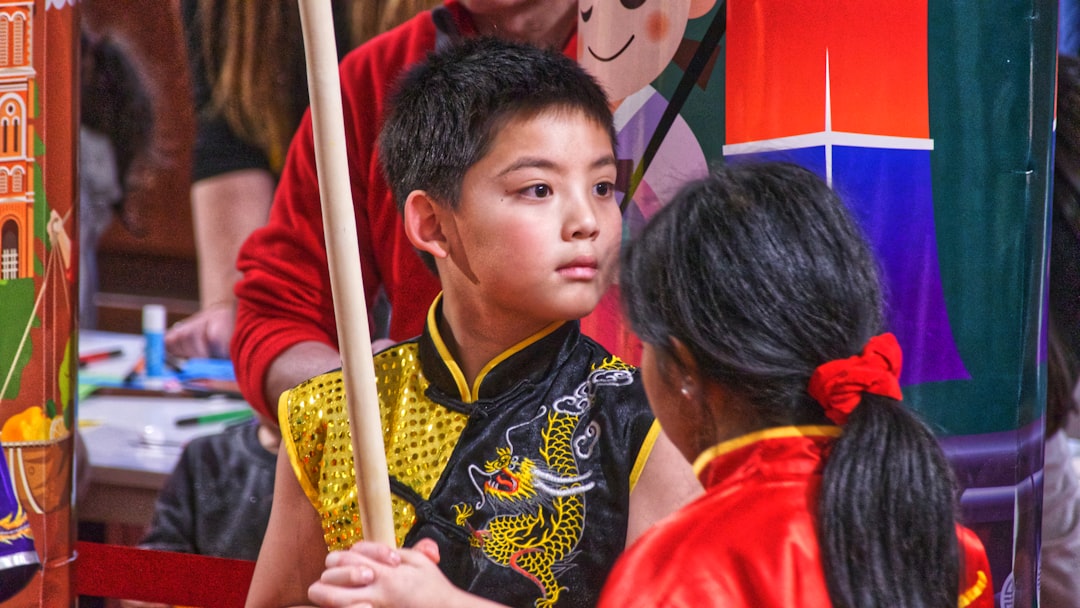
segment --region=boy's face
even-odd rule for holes
[[[609,132],[577,110],[548,110],[534,117],[513,118],[498,131],[487,154],[466,172],[462,185],[459,207],[450,212],[444,227],[450,247],[449,259],[441,260],[439,272],[448,299],[453,298],[493,321],[501,315],[509,322],[543,326],[553,321],[577,319],[591,312],[615,275],[621,234],[621,216],[614,196],[615,162]]]

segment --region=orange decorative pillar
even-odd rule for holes
[[[78,20],[74,2],[67,0],[0,0],[0,273],[0,442],[19,507],[26,516],[41,569],[23,590],[8,601],[14,606],[68,606],[74,604],[71,581],[75,530],[73,512],[73,432],[75,428],[75,360],[77,332],[76,260],[77,252],[76,185]]]

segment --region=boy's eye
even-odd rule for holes
[[[614,185],[609,182],[602,182],[594,186],[594,191],[597,196],[606,198],[612,195],[614,190]]]

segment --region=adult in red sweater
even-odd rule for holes
[[[378,162],[375,147],[387,97],[397,76],[437,47],[462,36],[493,35],[575,52],[576,4],[575,0],[448,0],[443,6],[422,14],[354,50],[340,64],[346,142],[366,298],[370,311],[380,289],[392,307],[389,336],[395,342],[419,334],[429,305],[439,290],[438,279],[427,269],[407,239]],[[255,409],[275,420],[276,399],[285,390],[308,378],[341,366],[327,263],[309,113],[303,120],[289,150],[267,224],[253,233],[240,250],[237,267],[243,275],[237,286],[237,323],[230,350],[244,396]]]

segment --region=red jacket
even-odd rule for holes
[[[814,427],[780,427],[728,441],[705,458],[699,475],[707,493],[646,532],[620,559],[605,585],[598,608],[692,607],[759,608],[802,606],[830,607],[815,528],[816,503],[821,477],[822,454],[831,438],[813,434]],[[981,543],[974,533],[958,524],[959,551],[963,560],[960,607],[994,608],[988,561]]]

